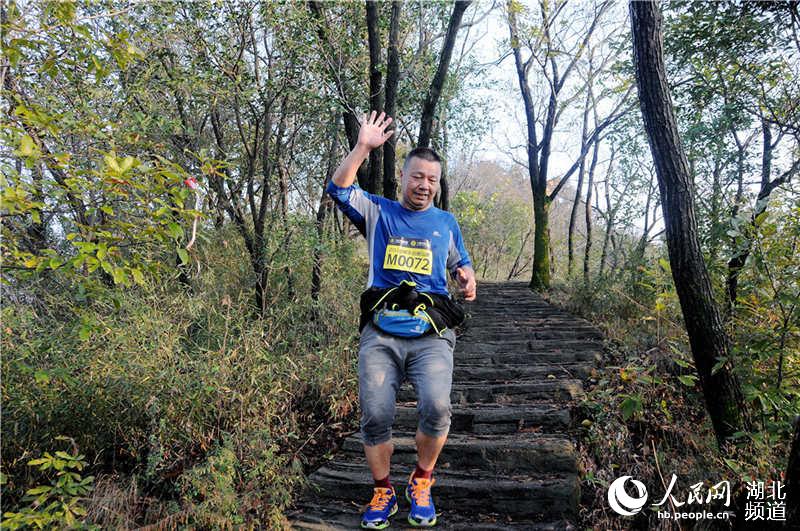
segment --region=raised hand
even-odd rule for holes
[[[359,132],[358,140],[358,144],[362,145],[371,150],[380,146],[394,134],[395,130],[387,130],[393,119],[382,112],[377,116],[377,111],[372,111],[369,117],[365,114],[363,118]]]

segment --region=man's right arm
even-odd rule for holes
[[[367,193],[354,185],[358,169],[368,156],[371,150],[382,145],[395,132],[386,130],[393,120],[382,113],[377,118],[374,110],[368,118],[365,114],[359,133],[358,143],[340,164],[327,186],[326,190],[340,210],[352,221],[363,235],[367,237],[367,227],[371,220],[377,219],[379,209],[378,204],[380,198]]]
[[[355,181],[358,169],[368,156],[371,150],[379,147],[394,134],[394,130],[386,130],[393,120],[382,112],[378,117],[373,110],[369,118],[365,115],[359,131],[359,137],[356,145],[338,167],[332,178],[333,183],[340,188],[349,188]]]

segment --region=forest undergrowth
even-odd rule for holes
[[[578,406],[582,479],[582,526],[597,529],[715,529],[731,529],[732,520],[678,521],[658,517],[657,511],[701,511],[712,506],[689,502],[691,492],[706,492],[721,481],[730,481],[730,505],[726,507],[720,499],[713,507],[741,512],[749,481],[769,482],[784,479],[793,421],[798,412],[797,356],[787,356],[782,387],[775,389],[777,368],[767,346],[775,343],[776,330],[770,328],[766,309],[756,304],[745,306],[727,325],[733,345],[734,362],[753,421],[753,431],[737,433],[734,452],[724,457],[719,450],[693,368],[692,359],[667,261],[661,260],[616,277],[605,277],[588,284],[581,279],[560,283],[544,295],[549,301],[594,323],[607,337],[602,359],[586,384],[586,397]],[[609,484],[624,474],[647,485],[650,505],[665,502],[658,507],[647,506],[634,517],[622,518],[610,509],[606,496]],[[663,500],[675,475],[672,499]],[[752,293],[743,299],[757,302]],[[796,354],[796,345],[786,345]]]
[[[223,231],[200,249],[191,289],[180,288],[174,279],[163,278],[124,291],[98,286],[73,285],[56,273],[44,275],[30,288],[5,287],[2,332],[3,415],[2,476],[4,528],[68,526],[103,529],[172,527],[231,528],[240,525],[275,528],[283,526],[283,512],[304,483],[305,473],[353,427],[357,398],[354,344],[357,300],[364,269],[351,241],[333,243],[326,249],[325,278],[318,302],[311,301],[309,284],[311,233],[273,256],[269,306],[263,318],[254,317],[247,259],[236,237]]]

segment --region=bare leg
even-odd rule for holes
[[[389,475],[390,467],[390,461],[393,450],[393,445],[390,439],[389,441],[371,446],[365,444],[364,447],[366,458],[374,479],[378,480],[384,478]]]
[[[447,434],[437,437],[433,437],[424,433],[418,429],[416,433],[415,439],[417,447],[418,457],[418,463],[420,467],[426,470],[433,469],[444,445],[447,439]]]

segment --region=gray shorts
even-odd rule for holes
[[[417,338],[400,338],[385,333],[377,329],[372,323],[367,323],[361,334],[359,356],[359,401],[361,409],[361,431],[364,443],[371,446],[391,440],[396,404],[396,393],[405,379],[409,380],[416,392],[419,429],[427,435],[437,437],[447,434],[450,426],[451,408],[450,398],[453,368],[453,355],[456,339],[453,329],[447,329],[441,337],[433,333]]]

